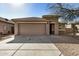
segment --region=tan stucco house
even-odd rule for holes
[[[58,35],[59,33],[63,33],[65,30],[65,24],[61,23],[58,22],[58,20],[59,16],[54,16],[52,15],[48,16],[50,15],[45,15],[41,18],[37,17],[33,17],[21,18],[12,19],[13,22],[14,20],[15,24],[15,35],[52,35],[50,34]]]
[[[14,22],[13,21],[9,21],[8,19],[0,17],[0,34],[12,34],[14,30]]]

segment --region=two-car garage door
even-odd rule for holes
[[[40,23],[42,24],[36,23],[37,24],[33,23],[32,24],[30,23],[22,23],[24,24],[20,23],[19,26],[19,34],[22,35],[41,35],[45,34],[46,30],[45,31],[46,27],[46,24]]]

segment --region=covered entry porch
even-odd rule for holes
[[[47,26],[50,27],[46,29],[48,29],[48,34],[50,35],[54,35],[52,34],[57,35],[59,34],[59,24],[58,20],[59,16],[55,15],[43,15],[42,17],[47,20],[48,20]]]
[[[58,29],[59,29],[58,24],[54,22],[51,22],[47,24],[48,27],[47,28],[49,30],[47,32],[49,35],[58,35],[59,34],[59,30]],[[49,28],[48,28],[49,27]]]

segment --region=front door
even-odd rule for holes
[[[50,35],[54,34],[55,30],[55,25],[54,24],[50,24]]]

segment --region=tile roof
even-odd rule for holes
[[[0,16],[0,21],[8,23],[14,24],[14,22],[5,18],[1,17]]]
[[[26,18],[16,18],[11,20],[15,22],[16,21],[40,21],[47,20],[39,17],[28,17]]]

